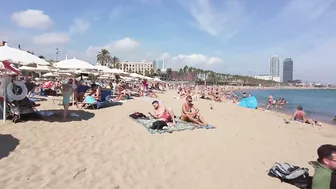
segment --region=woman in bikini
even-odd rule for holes
[[[192,98],[191,96],[187,96],[186,99],[186,104],[185,102],[182,106],[182,113],[181,120],[189,122],[193,122],[194,123],[202,126],[206,126],[207,124],[204,119],[200,114],[198,109],[194,107],[193,103],[192,102]]]

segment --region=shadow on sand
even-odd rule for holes
[[[0,134],[0,160],[5,157],[9,156],[10,152],[14,151],[21,141],[9,134]]]
[[[85,121],[90,119],[94,117],[95,115],[94,113],[82,110],[69,110],[68,112],[68,116],[66,120],[63,120],[63,111],[62,109],[59,109],[55,110],[46,110],[38,112],[42,115],[43,119],[40,121],[55,122],[64,122],[81,121]]]

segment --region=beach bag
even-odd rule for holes
[[[303,168],[287,163],[275,163],[273,167],[270,169],[268,174],[269,176],[278,178],[283,182],[285,182],[296,186],[301,189],[311,189],[312,177],[309,176],[309,171],[307,168]]]
[[[144,113],[137,112],[131,114],[128,116],[134,119],[142,118],[146,118],[148,117],[143,114]]]
[[[152,127],[151,125],[150,129],[157,130],[161,130],[164,128],[162,127],[168,126],[166,122],[161,120],[160,120],[153,122]]]

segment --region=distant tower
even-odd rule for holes
[[[283,82],[285,82],[285,83],[293,81],[293,60],[290,58],[286,58],[283,63]]]
[[[280,58],[277,56],[275,55],[271,57],[270,60],[270,76],[275,77],[279,77],[280,75]]]

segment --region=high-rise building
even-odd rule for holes
[[[270,59],[270,76],[276,77],[280,77],[280,60],[278,56],[272,56]]]
[[[160,69],[160,70],[164,68],[164,60],[155,60],[154,69],[157,69],[155,70],[159,69]]]
[[[293,60],[290,58],[286,58],[283,63],[283,82],[289,82],[293,81]]]

